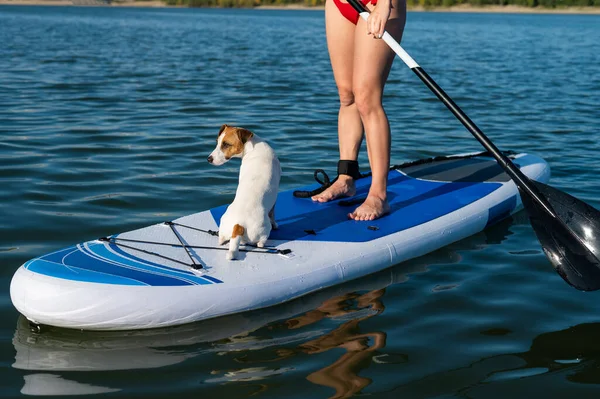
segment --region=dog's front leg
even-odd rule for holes
[[[268,238],[264,236],[260,238],[256,245],[260,248],[264,248]]]

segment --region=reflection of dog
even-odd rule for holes
[[[246,129],[225,125],[221,127],[217,140],[217,146],[208,158],[208,162],[214,165],[221,165],[234,157],[242,159],[239,177],[239,183],[233,203],[229,205],[220,222],[219,231],[219,245],[230,241],[227,259],[233,259],[237,257],[240,244],[248,243],[255,244],[259,247],[264,247],[272,228],[277,229],[274,214],[274,208],[277,197],[281,172],[280,163],[273,150],[267,143]]]

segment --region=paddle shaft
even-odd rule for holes
[[[529,178],[522,173],[519,168],[502,153],[485,135],[467,115],[462,110],[412,58],[386,30],[382,38],[390,47],[403,61],[444,104],[454,115],[496,160],[520,189],[530,196],[538,203],[542,206],[551,217],[557,218],[551,206],[529,179]],[[366,21],[369,15],[368,9],[358,0],[347,0],[359,13],[362,18]]]

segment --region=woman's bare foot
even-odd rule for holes
[[[355,195],[356,191],[354,180],[352,177],[345,175],[340,175],[336,181],[329,187],[321,193],[310,198],[314,201],[319,202],[328,202],[341,197],[346,197]]]
[[[381,217],[390,212],[390,207],[387,199],[383,199],[377,196],[373,195],[368,195],[365,201],[353,212],[347,215],[349,218],[358,221],[368,221],[377,219]]]

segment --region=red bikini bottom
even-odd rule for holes
[[[351,22],[356,25],[359,18],[359,14],[349,3],[343,2],[340,0],[333,0],[335,4],[343,16]],[[376,6],[377,0],[360,0],[365,6],[370,3]]]

